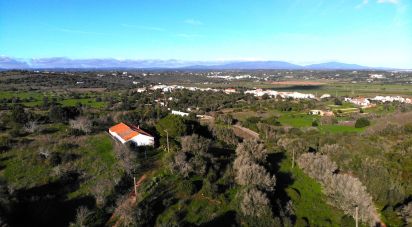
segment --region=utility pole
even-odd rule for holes
[[[135,199],[137,202],[137,191],[136,178],[134,177],[133,176],[134,186]]]
[[[356,227],[358,227],[358,211],[359,209],[357,205],[355,208],[355,221],[356,225],[355,223]]]
[[[168,154],[170,152],[169,141],[168,131],[167,130],[163,130],[166,132],[167,140],[167,146]]]

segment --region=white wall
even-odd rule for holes
[[[153,146],[154,144],[154,138],[143,134],[139,134],[131,139],[137,146]]]

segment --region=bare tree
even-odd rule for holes
[[[137,157],[136,153],[128,148],[128,147],[121,144],[116,143],[115,147],[115,151],[116,157],[122,167],[128,175],[132,175],[135,170],[136,170],[137,166]]]
[[[116,202],[116,213],[121,219],[123,226],[130,226],[134,224],[136,222],[134,214],[134,208],[135,208],[132,203],[128,196],[121,196]]]
[[[188,159],[189,159],[187,153],[185,152],[179,152],[175,154],[175,155],[172,162],[171,163],[171,167],[172,171],[176,172],[183,176],[184,177],[188,177],[190,173],[194,170],[192,165],[191,164]]]
[[[412,202],[409,202],[409,203],[405,205],[401,208],[400,213],[404,221],[407,225],[408,226],[412,224]]]
[[[26,123],[24,127],[24,131],[28,132],[29,133],[34,133],[38,131],[39,127],[37,121],[30,121]]]
[[[241,157],[249,159],[254,162],[260,163],[264,163],[266,160],[268,152],[265,147],[263,143],[261,143],[256,140],[245,140],[243,143],[239,144],[236,150],[236,156]]]
[[[88,208],[84,206],[81,206],[77,209],[75,223],[71,223],[70,226],[72,227],[76,226],[81,227],[85,227],[88,218],[92,213]]]
[[[265,215],[270,214],[269,200],[266,195],[262,192],[254,188],[253,188],[249,190],[245,190],[243,193],[241,202],[240,207],[243,214],[248,216],[261,217]]]
[[[181,137],[181,141],[182,151],[186,152],[190,152],[196,155],[203,154],[207,152],[211,142],[210,140],[200,136],[196,134],[191,134],[193,135]]]
[[[87,134],[91,132],[92,130],[92,123],[87,117],[81,116],[73,120],[70,120],[69,123],[71,128],[74,129],[81,131]]]
[[[251,163],[253,164],[243,166],[239,168],[237,172],[236,177],[235,179],[238,184],[244,186],[255,186],[261,188],[265,190],[272,191],[274,190],[276,184],[276,180],[275,176],[270,176],[270,175],[263,166],[257,165],[259,164]]]

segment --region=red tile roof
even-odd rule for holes
[[[151,136],[151,135],[146,132],[142,130],[138,127],[133,126],[129,127],[129,126],[123,123],[120,123],[114,126],[113,126],[109,129],[110,131],[115,133],[119,136],[124,140],[127,141],[140,134]]]
[[[139,133],[131,129],[130,127],[123,123],[120,123],[116,125],[111,127],[109,130],[112,132],[116,133],[119,136],[124,140],[127,141],[138,135]]]

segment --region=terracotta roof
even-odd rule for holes
[[[150,135],[150,134],[146,132],[141,129],[140,128],[139,126],[137,127],[133,125],[130,127],[135,131],[141,134],[142,134],[152,137],[152,135]]]
[[[119,136],[124,140],[127,141],[131,139],[139,134],[140,133],[136,131],[131,129],[130,127],[123,123],[120,123],[116,125],[111,127],[109,130],[112,132],[116,133]]]

